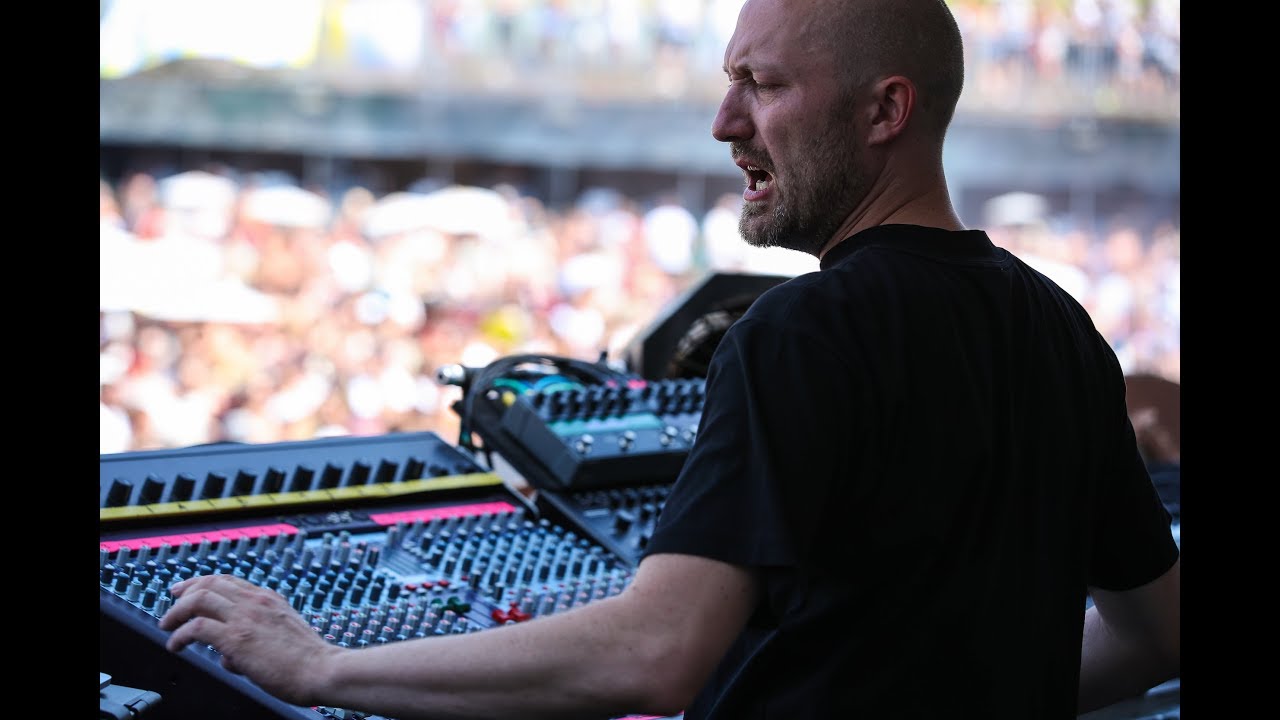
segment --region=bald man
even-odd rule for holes
[[[721,340],[710,363],[699,437],[669,497],[647,552],[625,592],[567,612],[473,634],[405,641],[354,651],[325,643],[278,594],[226,575],[194,578],[173,586],[176,603],[160,622],[175,652],[196,641],[217,647],[227,665],[288,702],[359,709],[399,718],[606,718],[632,712],[685,715],[688,720],[986,717],[1067,718],[1143,691],[1179,673],[1179,555],[1167,515],[1145,470],[1126,411],[1123,376],[1114,354],[1071,295],[960,221],[950,202],[942,166],[942,144],[962,87],[961,34],[942,0],[747,0],[724,56],[729,85],[711,131],[745,173],[740,233],[752,245],[786,247],[814,254],[821,268],[765,292]]]

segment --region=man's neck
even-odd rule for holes
[[[837,230],[817,254],[819,259],[844,240],[868,228],[888,224],[904,224],[958,231],[966,228],[954,210],[944,186],[910,196],[906,201],[893,203],[882,202],[889,195],[885,192],[878,196],[870,196],[864,207],[855,210]]]

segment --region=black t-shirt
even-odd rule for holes
[[[764,292],[720,342],[710,364],[698,438],[665,505],[646,554],[690,553],[758,569],[764,585],[758,610],[686,714],[688,720],[983,717],[1074,718],[1086,585],[1118,590],[1145,584],[1169,568],[1177,557],[1168,514],[1159,501],[1139,454],[1125,405],[1123,375],[1112,350],[1078,303],[1043,275],[991,243],[986,233],[891,225],[861,231],[829,252],[818,270]]]

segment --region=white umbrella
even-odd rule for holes
[[[159,182],[159,192],[162,203],[166,210],[166,233],[188,235],[212,240],[222,237],[230,227],[232,209],[239,191],[238,184],[226,177],[203,171],[189,171],[167,177]]]
[[[246,196],[243,211],[247,217],[262,222],[284,227],[321,228],[329,223],[331,216],[331,203],[325,198],[318,194],[296,186],[284,185],[275,185],[253,189]]]
[[[502,237],[512,232],[515,226],[511,205],[503,195],[493,190],[469,186],[453,186],[428,193],[400,192],[388,194],[367,211],[364,222],[365,233],[373,238],[426,229],[457,235],[476,235],[486,237]]]
[[[222,277],[216,261],[216,247],[202,242],[186,240],[163,240],[139,241],[125,234],[110,232],[104,226],[100,248],[100,310],[105,312],[130,311],[156,319],[193,322],[272,323],[280,320],[281,308],[278,299],[249,287],[236,278]]]
[[[226,278],[193,286],[185,287],[183,292],[158,294],[150,293],[139,298],[134,309],[139,314],[161,320],[184,322],[207,322],[257,324],[269,324],[278,322],[281,317],[281,307],[278,299],[249,287],[236,279]]]
[[[159,183],[159,194],[164,207],[172,209],[218,209],[229,208],[234,202],[239,186],[229,178],[204,171],[187,171],[164,178]]]
[[[429,209],[425,194],[412,192],[394,192],[380,199],[365,212],[363,220],[363,229],[366,235],[372,238],[379,238],[426,228]]]

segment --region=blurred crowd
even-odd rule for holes
[[[419,6],[430,15],[422,52],[448,59],[506,57],[520,64],[561,62],[609,67],[643,66],[718,77],[723,50],[733,30],[743,0],[499,0],[492,2],[442,1]],[[948,0],[968,44],[968,62],[977,91],[1001,92],[1024,75],[1034,75],[1039,86],[1046,81],[1065,79],[1132,90],[1166,91],[1177,88],[1180,74],[1180,4],[1178,0]],[[367,66],[392,60],[370,51],[350,57],[354,64]],[[405,13],[412,13],[413,2],[405,0]],[[360,8],[355,3],[346,5],[347,13]]]
[[[452,72],[450,81],[516,91],[528,73],[572,67],[572,75],[553,84],[585,96],[648,92],[664,97],[718,100],[723,87],[722,56],[743,0],[598,0],[592,1],[508,0],[493,2],[445,1],[430,4],[429,30],[417,52],[400,54],[414,67],[479,68],[476,73]],[[966,87],[961,111],[1043,113],[1085,112],[1176,118],[1180,85],[1180,6],[1178,0],[949,0],[966,39]],[[391,59],[374,51],[347,55],[350,66],[368,69],[394,65]],[[619,81],[618,73],[644,78],[642,91],[635,82]],[[367,49],[393,47],[386,43],[361,43]]]
[[[748,248],[736,233],[740,196],[725,196],[705,213],[694,213],[670,197],[633,198],[605,188],[585,191],[572,207],[556,211],[506,185],[489,188],[449,186],[379,195],[356,185],[334,198],[270,175],[213,168],[160,177],[140,171],[100,185],[101,235],[101,453],[109,453],[233,441],[259,443],[428,429],[456,442],[457,418],[450,406],[462,390],[436,382],[437,368],[456,363],[479,368],[502,356],[525,352],[614,361],[683,292],[712,272],[795,275],[817,269],[816,259],[790,250]],[[1097,232],[1052,222],[1017,222],[988,227],[993,238],[1059,281],[1087,306],[1127,369],[1179,380],[1179,234],[1176,221],[1140,226],[1116,220]]]
[[[291,0],[287,3],[214,3],[203,0],[104,0],[101,21],[101,74],[112,79],[182,58],[217,58],[262,68],[298,70],[325,75],[336,85],[402,81],[414,90],[532,92],[598,97],[717,99],[723,86],[722,57],[743,0]],[[968,75],[963,103],[989,109],[1013,108],[1024,113],[1039,107],[1107,110],[1149,106],[1165,115],[1176,111],[1180,77],[1180,0],[948,0],[966,37]]]

